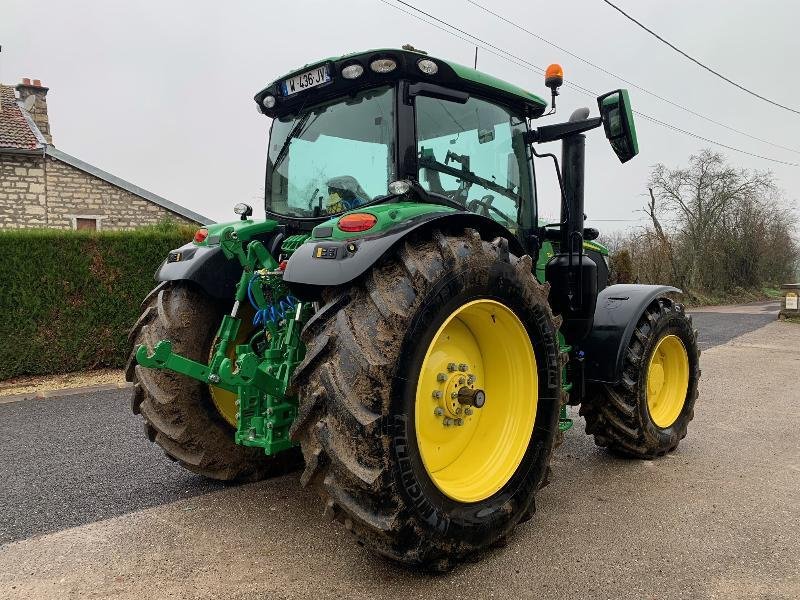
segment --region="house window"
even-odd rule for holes
[[[89,230],[97,230],[97,219],[91,218],[76,218],[76,222],[75,229],[78,230],[88,229]]]
[[[68,215],[68,218],[71,220],[72,230],[101,230],[102,220],[107,217],[104,215],[87,215]]]

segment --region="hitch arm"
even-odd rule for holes
[[[144,344],[138,346],[136,350],[136,360],[138,364],[146,368],[165,369],[173,371],[231,392],[236,392],[236,387],[219,381],[210,381],[211,370],[209,366],[173,353],[171,340],[161,340],[156,345],[151,355]]]

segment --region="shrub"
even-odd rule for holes
[[[138,317],[142,300],[155,284],[153,275],[169,250],[184,244],[191,235],[191,228],[157,226],[130,231],[100,232],[52,230],[21,230],[0,232],[0,280],[3,286],[0,302],[0,380],[24,374],[49,374],[101,367],[122,367],[127,355],[127,333]]]

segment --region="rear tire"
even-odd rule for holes
[[[293,376],[299,389],[300,411],[291,433],[300,440],[307,465],[301,482],[316,489],[325,504],[325,516],[342,522],[361,544],[404,564],[437,571],[447,570],[471,554],[502,543],[519,522],[534,511],[534,495],[546,474],[558,425],[561,368],[554,319],[547,302],[547,288],[534,280],[530,257],[516,258],[508,253],[506,240],[483,241],[477,232],[468,230],[464,235],[451,236],[433,232],[433,239],[410,240],[347,290],[331,290],[327,304],[309,321],[303,333],[308,354]],[[419,413],[415,412],[420,396],[417,386],[432,343],[455,311],[485,299],[501,304],[517,318],[535,357],[538,390],[531,390],[531,403],[538,391],[535,419],[521,447],[520,464],[507,472],[509,477],[494,494],[491,487],[475,501],[459,501],[428,473],[417,438],[418,414],[432,415],[434,404]],[[512,402],[488,393],[486,403]],[[493,439],[486,451],[493,452]],[[430,392],[423,396],[432,403]]]
[[[684,312],[683,306],[662,297],[651,303],[640,318],[626,351],[622,379],[618,385],[588,384],[586,397],[579,411],[586,421],[586,433],[593,435],[597,445],[627,457],[649,459],[663,455],[674,450],[686,435],[689,422],[693,419],[700,375],[697,333],[692,327],[691,317]],[[649,365],[659,342],[670,337],[679,338],[688,359],[688,382],[682,406],[676,406],[672,416],[665,421],[659,413],[652,414],[647,393]]]
[[[142,415],[146,437],[163,449],[167,456],[192,472],[214,479],[225,481],[252,481],[284,472],[299,463],[299,453],[296,448],[268,458],[261,449],[241,446],[234,443],[234,430],[214,406],[207,384],[166,370],[147,369],[136,364],[135,349],[141,343],[151,348],[163,338],[172,341],[174,351],[193,360],[207,362],[213,341],[223,315],[222,307],[199,289],[189,284],[178,282],[164,282],[153,290],[143,302],[143,312],[129,335],[132,350],[126,370],[126,379],[133,383],[132,412]]]

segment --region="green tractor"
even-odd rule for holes
[[[254,97],[259,111],[272,119],[265,184],[266,221],[253,219],[251,206],[236,205],[239,220],[201,227],[191,243],[168,253],[131,335],[134,348],[126,375],[133,384],[132,410],[143,417],[148,437],[188,470],[220,480],[253,480],[284,471],[305,459],[301,482],[319,492],[325,517],[342,522],[359,543],[404,564],[434,570],[447,570],[472,554],[505,541],[515,527],[533,515],[536,493],[547,481],[552,452],[572,423],[565,406],[577,404],[596,443],[624,456],[649,459],[674,451],[692,419],[700,372],[695,330],[670,286],[608,285],[607,251],[595,241],[598,231],[584,227],[584,132],[601,126],[622,163],[638,153],[628,93],[621,89],[598,97],[599,118],[579,109],[567,122],[531,127],[531,121],[544,115],[548,103],[534,94],[476,70],[405,48],[367,51],[310,64],[272,83]],[[562,208],[559,223],[541,223],[538,213],[533,157],[550,157],[559,175]],[[554,104],[563,76],[555,65],[545,78]],[[556,155],[535,148],[561,140],[560,172]]]

